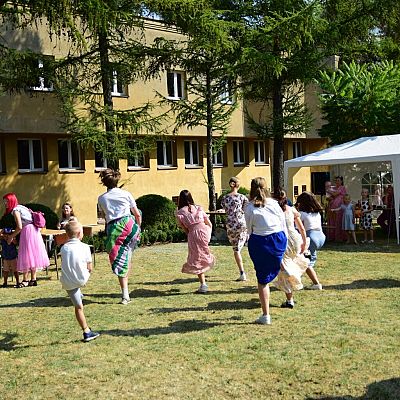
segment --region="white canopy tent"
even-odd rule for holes
[[[367,137],[361,138],[300,157],[290,160],[284,162],[284,170],[285,188],[288,184],[289,172],[289,168],[299,168],[309,166],[322,166],[386,161],[391,163],[393,180],[395,206],[397,241],[398,245],[400,242],[400,228],[399,215],[400,193],[400,134],[383,136]]]

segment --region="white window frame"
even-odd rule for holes
[[[166,168],[174,167],[174,149],[173,142],[169,140],[164,140],[166,141],[157,141],[163,143],[163,164],[159,164],[158,161],[158,151],[157,154],[157,167],[159,168],[168,167]],[[171,164],[168,164],[167,161],[167,143],[170,147],[171,145]]]
[[[102,156],[103,166],[99,167],[100,166],[96,166],[96,156],[95,158],[95,171],[100,171],[104,170],[108,168],[107,163],[107,159],[103,157]],[[97,152],[98,154],[101,152]],[[95,153],[96,155],[96,152]]]
[[[173,100],[180,100],[185,98],[185,94],[184,90],[185,86],[185,74],[181,71],[168,71],[167,74],[167,98]],[[168,75],[172,73],[173,77],[174,95],[170,96],[168,92]],[[177,76],[180,75],[181,77],[181,91],[182,95],[183,96],[179,97],[178,83],[178,79]]]
[[[199,150],[200,144],[198,140],[185,140],[184,142],[185,162],[185,166],[196,166],[196,167],[201,165],[200,162],[200,157]],[[197,151],[196,153],[198,162],[196,164],[194,161],[194,157],[195,153],[193,150],[193,143],[196,143],[197,145]],[[190,144],[189,145],[189,163],[186,162],[186,143]]]
[[[293,141],[292,144],[292,148],[293,158],[301,157],[303,154],[303,143],[300,141]]]
[[[216,167],[223,167],[224,165],[224,154],[223,149],[220,149],[219,151],[213,154],[213,166]],[[218,162],[218,157],[220,154],[221,162]]]
[[[131,164],[129,159],[127,159],[127,162],[128,170],[147,169],[145,157],[145,154],[142,155],[143,163],[141,163],[139,162],[139,158],[138,156],[134,156],[133,159],[133,165]],[[134,140],[132,140],[128,142],[128,143],[134,147],[135,147],[136,142]]]
[[[254,153],[255,163],[257,165],[263,165],[267,164],[267,159],[266,150],[265,141],[260,141],[256,140],[258,141],[254,141],[254,149],[255,155]],[[263,149],[263,160],[262,158],[262,154],[261,149]]]
[[[73,170],[82,170],[82,166],[81,151],[80,147],[77,143],[78,160],[78,164],[80,164],[76,167],[72,166],[72,150],[71,146],[72,144],[72,140],[68,139],[60,139],[62,140],[58,140],[58,144],[61,142],[65,142],[67,143],[68,161],[68,167],[60,167],[60,165],[59,164],[59,169],[60,171]]]
[[[28,141],[29,161],[29,165],[31,166],[27,169],[18,169],[19,172],[44,172],[44,168],[43,147],[43,143],[41,139],[33,138],[21,138],[16,140],[19,141]],[[39,141],[40,143],[40,148],[42,165],[40,168],[36,168],[35,169],[34,164],[33,142],[34,141]],[[18,156],[19,158],[19,153]]]
[[[245,142],[241,140],[239,141],[240,140],[236,141],[233,141],[233,153],[234,165],[244,165],[245,163]],[[241,153],[241,149],[243,150],[242,155]]]
[[[126,85],[122,84],[122,91],[121,93],[118,89],[118,76],[117,71],[114,70],[113,73],[113,79],[112,81],[113,85],[111,94],[115,97],[126,97],[127,95],[127,90]]]
[[[45,86],[45,80],[44,76],[40,76],[39,74],[38,80],[39,86],[37,86],[31,87],[32,90],[37,91],[48,92],[52,92],[54,89],[53,85],[51,82],[49,87]],[[38,59],[38,66],[39,70],[44,68],[44,63],[43,59]]]

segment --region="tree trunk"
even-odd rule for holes
[[[209,211],[216,211],[215,186],[213,171],[213,153],[212,149],[213,141],[212,111],[212,101],[211,82],[211,78],[209,74],[207,74],[206,79],[206,90],[207,94],[206,98],[207,106],[207,128],[206,126],[207,134],[207,181],[208,185],[209,205]],[[210,220],[215,228],[215,215],[211,215]]]
[[[273,191],[276,191],[284,185],[284,178],[283,174],[284,170],[284,137],[283,116],[282,81],[278,78],[273,86],[273,135],[274,139],[273,156],[273,166],[272,187]]]
[[[99,52],[102,88],[103,98],[103,102],[107,117],[104,122],[105,126],[107,141],[107,147],[105,152],[107,160],[107,166],[114,169],[118,168],[118,159],[113,158],[115,143],[115,125],[112,121],[111,117],[113,109],[113,100],[112,96],[113,82],[113,72],[110,66],[108,43],[107,33],[103,31],[99,31],[98,34]]]

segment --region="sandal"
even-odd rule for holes
[[[6,283],[2,283],[4,284],[0,285],[1,288],[7,288],[8,286],[8,284]]]
[[[28,282],[28,286],[37,286],[37,280],[31,280]]]
[[[14,288],[23,288],[27,286],[28,285],[25,285],[21,282],[19,283],[15,285],[14,284]]]
[[[29,281],[23,280],[23,281],[19,283],[20,287],[28,287],[29,285]]]

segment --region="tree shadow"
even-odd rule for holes
[[[400,400],[400,378],[392,378],[385,380],[372,383],[367,386],[366,393],[360,397],[346,396],[335,396],[313,397],[306,397],[305,400]]]
[[[128,330],[122,330],[118,329],[110,330],[104,330],[99,333],[114,336],[133,336],[146,337],[158,335],[164,335],[174,333],[182,333],[195,332],[204,330],[218,326],[223,325],[218,322],[212,322],[193,320],[181,320],[179,321],[171,322],[168,326],[164,327],[145,328]]]
[[[365,289],[379,289],[396,288],[400,287],[400,280],[382,278],[384,279],[372,279],[368,280],[368,279],[357,280],[347,284],[329,285],[324,285],[324,290],[342,290]]]
[[[326,250],[330,250],[338,252],[353,253],[400,253],[400,246],[395,242],[389,243],[382,241],[377,242],[376,240],[374,244],[361,244],[357,245],[351,244],[350,245],[341,243],[329,242],[325,244],[321,251]]]
[[[14,340],[18,335],[14,333],[0,333],[0,351],[11,351],[15,350],[16,344]]]
[[[175,279],[171,281],[151,282],[143,282],[140,284],[145,285],[167,285],[186,284],[198,282],[198,279],[194,278],[183,278],[181,279]]]

